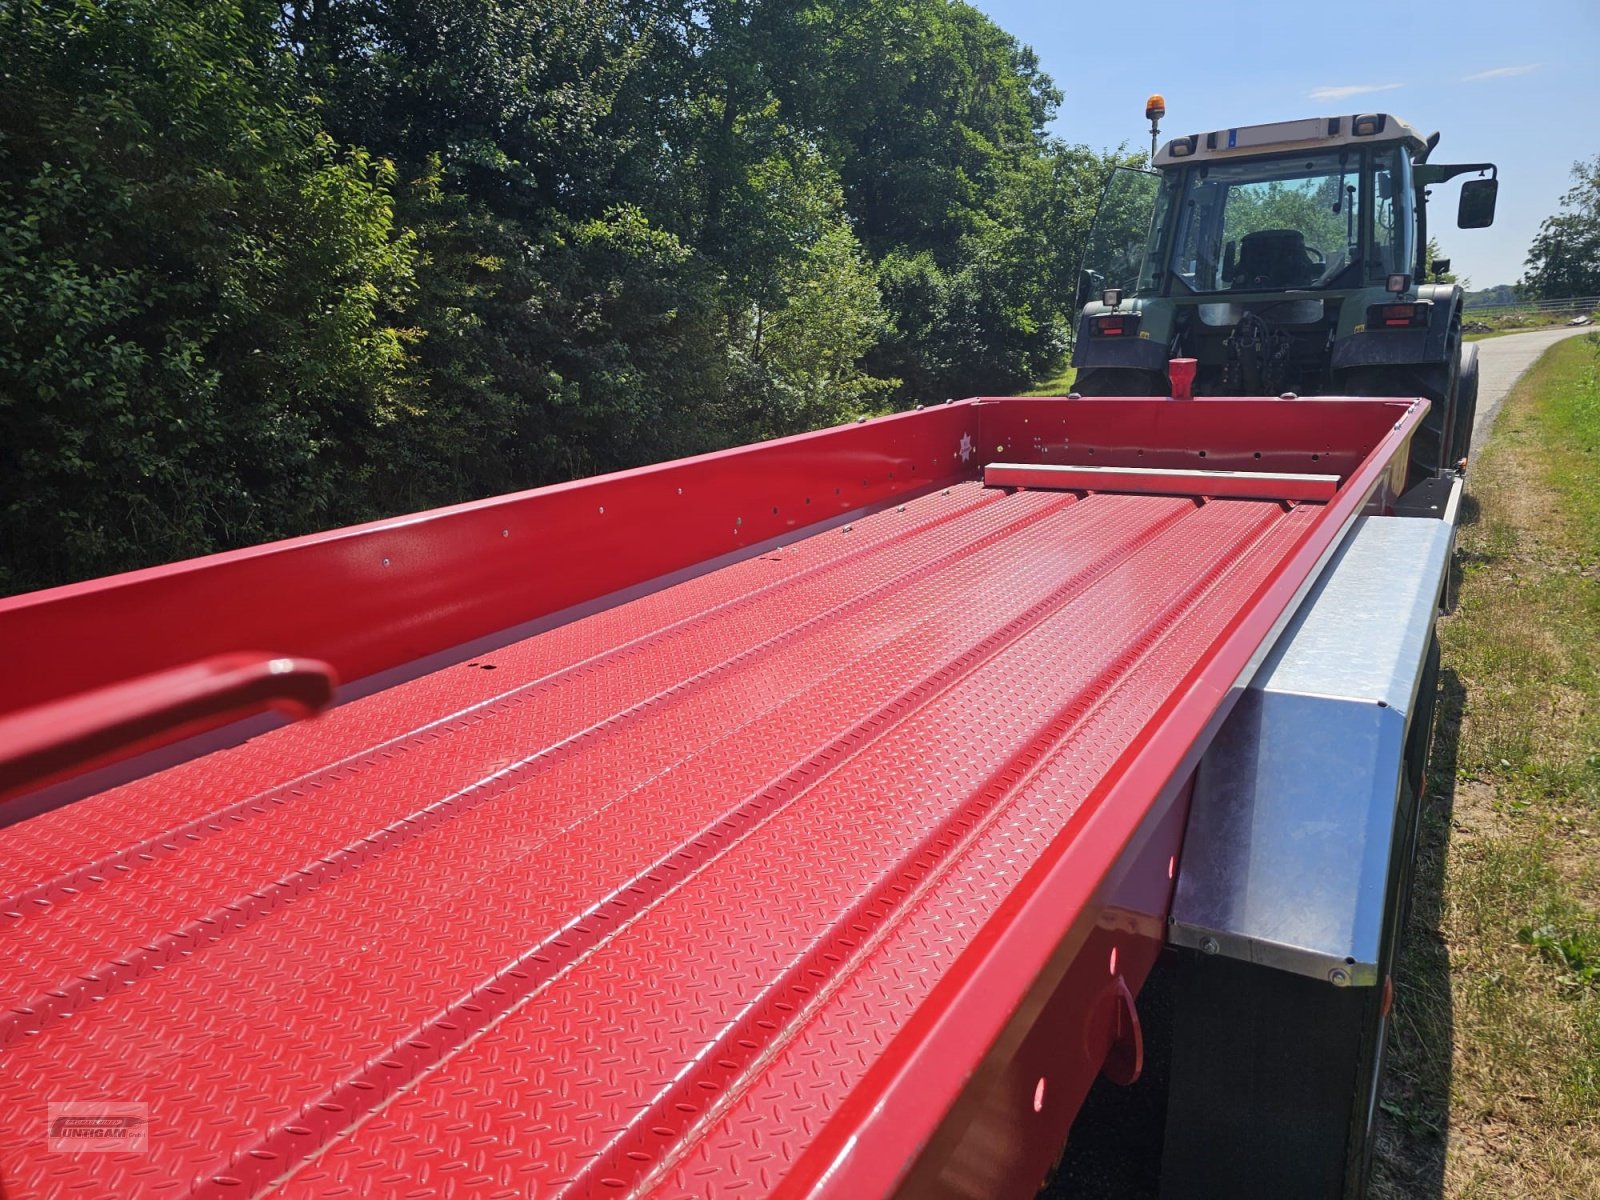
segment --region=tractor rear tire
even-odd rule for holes
[[[1435,477],[1443,470],[1455,468],[1463,454],[1455,454],[1456,448],[1470,443],[1472,411],[1461,414],[1461,377],[1465,362],[1459,332],[1452,332],[1443,362],[1355,368],[1345,373],[1338,390],[1356,396],[1419,397],[1429,400],[1429,410],[1412,435],[1406,489],[1425,479]],[[1475,411],[1476,395],[1476,352],[1474,347],[1471,359],[1472,379],[1468,408]],[[1454,410],[1458,420],[1449,420]]]
[[[1125,396],[1165,396],[1169,394],[1169,384],[1164,374],[1137,368],[1109,367],[1081,368],[1075,379],[1073,391],[1082,396],[1106,397]]]
[[[1457,386],[1457,416],[1452,461],[1452,465],[1459,467],[1470,459],[1479,387],[1479,370],[1478,349],[1475,344],[1467,343],[1461,347],[1460,362]]]

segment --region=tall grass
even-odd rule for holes
[[[1458,538],[1463,575],[1458,612],[1439,626],[1447,687],[1430,784],[1422,858],[1442,880],[1433,898],[1417,905],[1404,947],[1384,1105],[1389,1151],[1379,1163],[1377,1192],[1386,1198],[1441,1192],[1448,1197],[1600,1197],[1600,339],[1592,335],[1552,346],[1509,397],[1486,451],[1474,460],[1469,517]]]

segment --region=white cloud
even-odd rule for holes
[[[1363,94],[1393,90],[1403,87],[1401,83],[1349,85],[1319,87],[1309,92],[1307,97],[1313,100],[1336,100]]]
[[[1473,82],[1518,76],[1530,73],[1539,69],[1543,64],[1536,63],[1522,65],[1498,67],[1464,77],[1461,82]]]

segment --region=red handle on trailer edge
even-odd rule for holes
[[[0,719],[0,803],[60,778],[112,760],[129,756],[153,742],[169,740],[173,731],[195,732],[273,707],[297,719],[315,714],[331,701],[337,681],[333,668],[320,660],[244,652],[215,656],[55,701]]]

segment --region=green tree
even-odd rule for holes
[[[1560,211],[1544,220],[1530,247],[1522,286],[1531,299],[1549,299],[1600,295],[1600,154],[1591,159],[1575,163],[1572,170],[1574,185],[1562,198]]]
[[[1023,383],[1061,351],[1075,293],[1071,280],[1082,244],[1047,240],[1062,225],[1052,217],[1084,181],[1062,179],[1064,164],[1081,165],[1043,134],[1062,97],[1031,53],[970,5],[939,0],[909,0],[893,5],[812,0],[799,23],[815,40],[808,52],[790,54],[791,67],[772,72],[774,91],[800,126],[818,129],[819,143],[838,169],[853,227],[879,270],[890,325],[865,362],[873,376],[901,379],[900,402],[1011,388]]]
[[[414,322],[424,335],[416,352],[441,429],[453,430],[450,459],[430,458],[431,431],[399,456],[409,497],[433,479],[442,500],[488,478],[507,485],[534,483],[852,415],[884,390],[854,364],[882,326],[871,269],[846,222],[838,172],[773,91],[818,45],[793,5],[734,0],[685,5],[474,0],[451,6],[348,2],[335,5],[295,43],[310,86],[325,77],[329,125],[346,137],[393,155],[413,184],[401,190],[401,216],[416,229],[423,252]],[[782,348],[794,343],[791,299],[812,303],[821,292],[823,321],[808,335],[808,361]]]
[[[1518,288],[1512,285],[1503,284],[1470,293],[1466,298],[1465,307],[1470,308],[1513,305],[1521,299]]]
[[[0,588],[56,581],[841,421],[897,403],[1015,387],[1048,366],[1069,338],[1082,240],[1109,157],[1050,140],[1043,132],[1061,98],[1029,50],[960,0],[221,0],[17,0],[0,85],[0,496],[0,535],[20,549]]]
[[[652,435],[665,450],[683,419],[665,409],[688,405],[689,379],[714,372],[717,350],[676,331],[694,327],[703,304],[687,293],[700,281],[682,248],[654,237],[650,218],[614,180],[639,139],[620,110],[634,75],[656,47],[648,23],[619,0],[327,0],[291,10],[284,25],[306,89],[319,97],[319,113],[335,136],[383,154],[398,165],[397,216],[418,240],[417,286],[404,322],[416,331],[416,383],[427,395],[426,412],[394,434],[375,481],[389,510],[459,500],[641,460]]]
[[[270,50],[275,8],[262,3],[188,4],[159,0],[18,0],[7,15],[6,69],[0,73],[0,418],[7,433],[0,451],[0,588],[32,586],[313,528],[359,510],[368,435],[406,415],[413,398],[405,386],[406,334],[389,319],[411,283],[412,240],[393,226],[387,163],[329,141],[293,104],[281,58]]]

